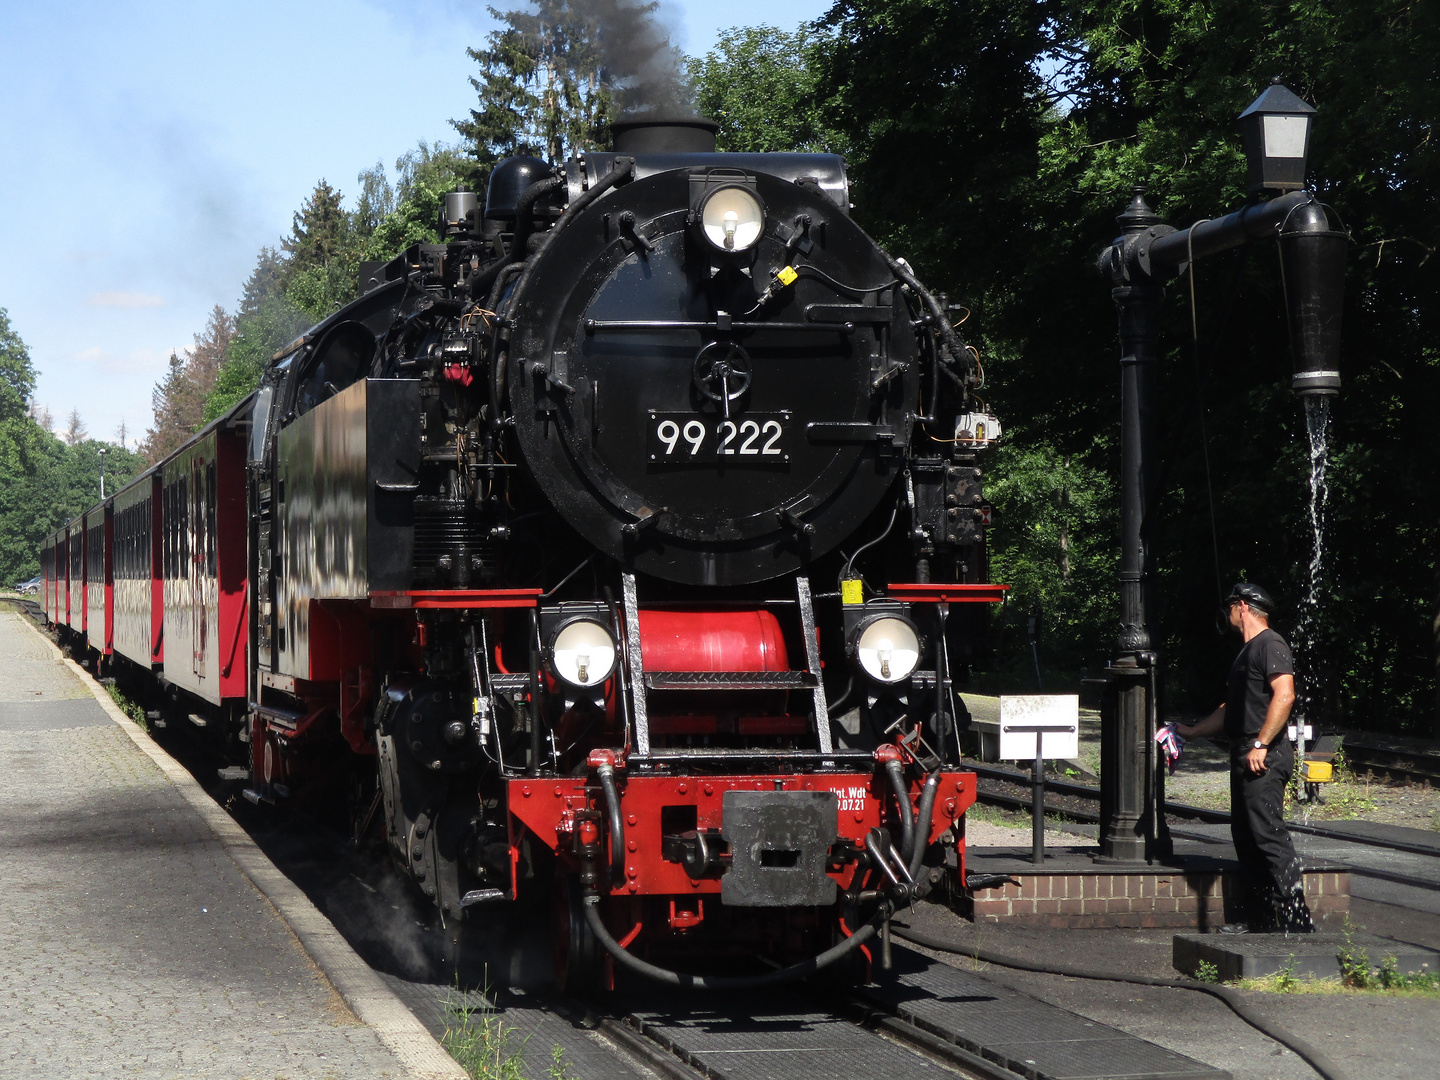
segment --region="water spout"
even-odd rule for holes
[[[1298,723],[1308,721],[1318,729],[1324,695],[1321,655],[1323,651],[1324,620],[1325,532],[1328,495],[1328,432],[1331,396],[1316,394],[1303,397],[1309,448],[1310,476],[1309,522],[1311,527],[1312,544],[1306,581],[1295,632],[1295,645],[1302,676],[1298,688],[1299,706],[1296,710]]]

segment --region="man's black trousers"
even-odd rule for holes
[[[1302,869],[1283,818],[1283,795],[1294,768],[1294,749],[1283,737],[1268,750],[1266,772],[1255,774],[1248,770],[1244,751],[1232,755],[1231,774],[1232,835],[1246,892],[1248,920],[1253,930],[1309,931],[1314,928],[1304,896]]]

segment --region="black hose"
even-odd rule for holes
[[[609,172],[586,191],[570,202],[549,233],[552,238],[565,228],[570,222],[607,190],[623,180],[632,176],[634,171],[634,158],[616,159]],[[512,294],[512,307],[521,297],[538,260],[530,257],[524,264],[524,269]]]
[[[853,693],[855,680],[852,672],[849,678],[845,689],[841,695],[832,702],[827,702],[827,714],[831,719],[835,718],[837,711],[843,707],[848,701]]]
[[[497,276],[507,263],[505,258],[497,258],[488,263],[485,268],[469,280],[468,285],[471,301],[480,301],[487,292]]]
[[[913,850],[909,857],[908,868],[912,880],[917,880],[925,852],[929,845],[929,839],[933,826],[933,810],[940,780],[940,772],[938,768],[929,774],[922,788],[916,812],[915,829],[916,836],[913,845]]]
[[[584,897],[586,922],[599,942],[619,964],[639,975],[678,988],[708,990],[751,990],[792,982],[809,976],[839,960],[875,937],[880,923],[891,910],[887,901],[870,921],[843,941],[815,956],[790,966],[754,976],[710,976],[677,972],[655,966],[632,955],[611,936],[599,914],[597,895],[591,894]]]
[[[919,297],[933,320],[937,331],[955,363],[968,368],[968,351],[951,326],[947,314],[933,295],[919,281],[915,274],[903,263],[877,245],[877,249],[886,261],[893,273]]]
[[[506,284],[510,278],[522,273],[523,265],[519,263],[504,263],[497,274],[490,292],[486,300],[486,309],[492,311],[498,311],[498,306]]]
[[[888,535],[893,526],[898,515],[899,503],[897,500],[889,520],[883,532],[876,537],[857,548],[847,559],[841,574],[842,580],[850,577],[855,560],[860,554],[884,540]]]
[[[625,857],[624,827],[620,801],[615,784],[614,766],[608,763],[603,763],[597,768],[598,777],[607,802],[611,853],[610,861],[612,873],[618,875],[623,873]]]
[[[885,762],[885,770],[898,804],[898,810],[902,832],[900,851],[903,862],[908,866],[915,848],[915,820],[910,801],[908,785],[904,779],[902,762],[893,759]]]
[[[519,262],[526,258],[528,241],[533,231],[533,204],[542,196],[562,186],[565,182],[561,177],[553,176],[530,184],[516,202],[516,224],[509,255],[509,262]]]
[[[1218,998],[1242,1019],[1263,1034],[1292,1050],[1327,1080],[1349,1080],[1348,1076],[1319,1049],[1258,1012],[1233,989],[1211,984],[1124,974],[1060,964],[1043,965],[994,953],[986,949],[949,942],[892,923],[892,933],[906,941],[931,949],[970,957],[1003,967],[1045,974],[1056,974],[1069,977],[1195,991]]]

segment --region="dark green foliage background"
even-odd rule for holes
[[[1098,486],[1084,525],[1092,554],[1071,553],[1071,581],[1055,581],[1060,552],[1034,520],[1050,515],[1018,479],[1065,455],[1106,478],[1115,476],[1118,378],[1114,315],[1092,266],[1135,182],[1147,183],[1151,205],[1178,227],[1242,204],[1244,169],[1233,118],[1275,76],[1320,108],[1310,160],[1314,186],[1355,234],[1346,297],[1342,392],[1333,426],[1328,577],[1320,646],[1311,661],[1324,673],[1327,721],[1398,730],[1427,730],[1434,714],[1435,459],[1440,383],[1435,124],[1440,115],[1440,8],[1394,0],[1279,0],[1265,4],[1224,0],[1052,0],[841,0],[824,21],[832,42],[818,51],[819,94],[838,101],[863,223],[975,311],[969,330],[989,360],[991,402],[1009,426],[1010,448],[996,461],[994,560],[1017,584],[1008,623],[1042,607],[1050,633],[1041,653],[1064,673],[1097,666],[1113,649],[1113,499]],[[1198,367],[1190,349],[1189,280],[1171,285],[1166,308],[1162,422],[1165,486],[1158,542],[1161,635],[1172,707],[1212,708],[1234,644],[1213,631],[1216,590],[1197,398],[1203,405],[1210,450],[1221,579],[1254,578],[1284,599],[1278,627],[1292,629],[1309,555],[1307,451],[1301,409],[1285,389],[1289,360],[1272,244],[1215,258],[1197,267],[1194,285],[1201,342]],[[996,662],[1018,672],[1027,658],[1013,647]]]

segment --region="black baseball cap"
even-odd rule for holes
[[[1243,600],[1252,608],[1259,610],[1268,616],[1274,612],[1276,606],[1270,595],[1261,587],[1252,583],[1244,582],[1236,582],[1226,602],[1227,606],[1233,605],[1236,601]]]

